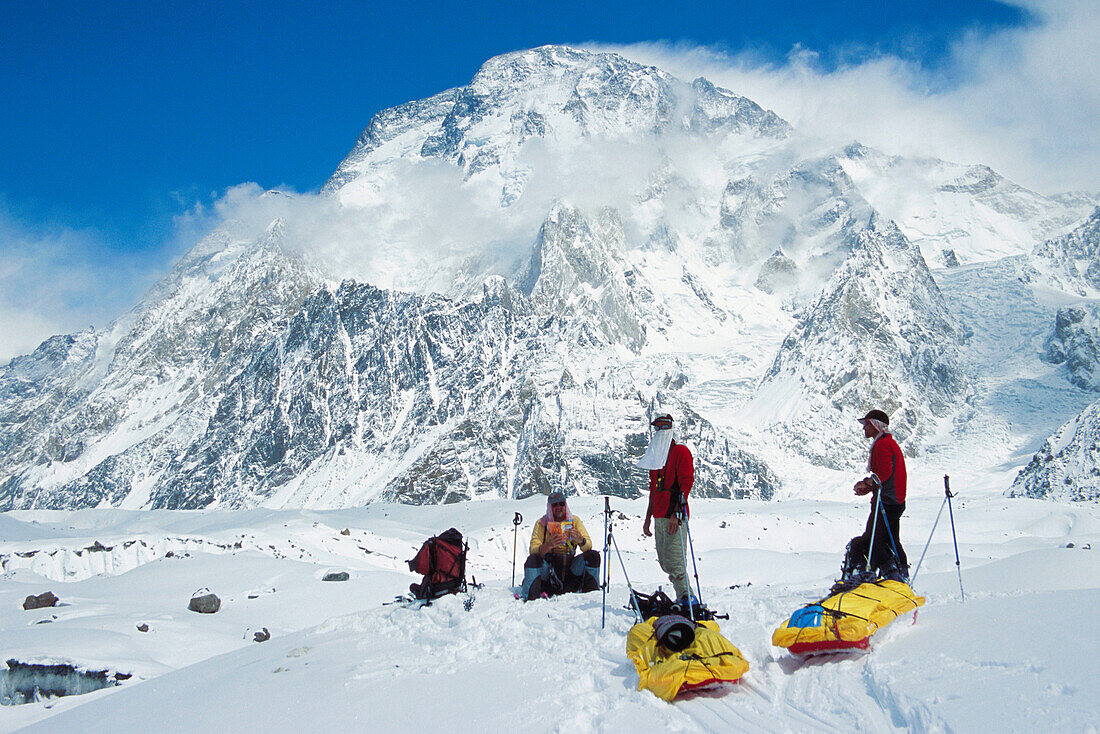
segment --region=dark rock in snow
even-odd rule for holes
[[[189,610],[205,614],[210,614],[215,613],[220,609],[221,601],[219,597],[207,589],[200,589],[191,598],[188,606]]]
[[[348,581],[350,577],[349,573],[345,571],[341,571],[337,572],[331,572],[327,573],[323,576],[322,581],[334,581],[338,582],[343,581]]]
[[[27,596],[23,604],[23,609],[28,610],[51,607],[55,606],[59,600],[51,591],[48,591],[36,596],[33,595]]]

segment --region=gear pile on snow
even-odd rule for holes
[[[668,615],[680,615],[695,620],[728,619],[728,615],[719,615],[697,599],[692,599],[690,605],[685,601],[676,601],[671,599],[660,588],[652,594],[647,594],[631,589],[627,609],[635,609],[641,619],[647,619],[651,617],[662,617]]]
[[[407,561],[410,571],[424,575],[421,583],[410,584],[410,591],[414,599],[430,601],[445,595],[466,592],[465,568],[468,545],[464,543],[462,534],[453,527],[446,531],[425,541],[414,558]]]

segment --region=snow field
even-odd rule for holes
[[[861,530],[867,508],[862,501],[695,501],[691,528],[704,595],[711,607],[731,615],[719,625],[752,665],[743,682],[668,705],[636,687],[637,677],[625,654],[625,636],[632,623],[620,562],[613,555],[606,630],[600,630],[601,593],[574,595],[524,604],[513,599],[509,586],[513,548],[512,515],[523,513],[515,558],[518,582],[532,524],[546,506],[540,498],[422,507],[383,505],[327,512],[17,512],[0,516],[0,553],[115,543],[136,537],[202,538],[214,548],[248,538],[248,548],[155,559],[118,573],[61,582],[18,567],[0,585],[0,653],[27,662],[68,662],[83,668],[135,673],[124,685],[74,697],[0,709],[0,730],[61,731],[160,731],[297,729],[400,730],[429,723],[438,731],[616,732],[621,731],[1093,731],[1100,706],[1100,645],[1091,626],[1100,597],[1100,508],[965,493],[953,500],[967,601],[961,603],[946,510],[915,584],[928,603],[879,632],[869,655],[799,660],[770,645],[771,630],[799,606],[819,598],[837,571],[846,540]],[[469,573],[485,584],[467,611],[462,595],[445,598],[422,610],[384,604],[417,579],[402,566],[423,540],[454,525],[470,540]],[[667,583],[640,528],[644,504],[613,499],[616,539],[634,587],[647,592]],[[923,492],[912,499],[901,525],[906,548],[915,567],[943,497]],[[574,510],[601,547],[602,499],[576,498]],[[189,594],[204,585],[223,598],[221,612],[205,616],[186,611]],[[67,606],[22,611],[23,596],[52,589]],[[338,568],[350,571],[349,582],[320,582],[324,572]],[[268,627],[272,640],[253,644],[249,632]]]

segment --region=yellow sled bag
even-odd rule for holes
[[[660,698],[670,702],[679,694],[724,682],[736,683],[750,667],[738,649],[722,636],[716,621],[703,621],[696,624],[693,643],[681,651],[670,650],[659,643],[654,630],[658,617],[651,617],[645,621],[635,624],[628,633],[627,652],[639,675],[638,690],[648,689]]]
[[[883,580],[876,582],[863,584],[851,590],[841,592],[798,610],[773,633],[772,645],[789,649],[795,655],[835,652],[850,649],[868,649],[870,637],[880,628],[892,622],[896,617],[924,604],[924,598],[917,596],[907,584],[897,581]]]

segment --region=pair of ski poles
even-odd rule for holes
[[[961,568],[951,500],[956,495],[950,491],[949,476],[944,476],[945,495],[927,542],[910,582],[911,588],[915,583],[916,578],[943,511],[944,505],[948,507],[951,526],[956,565],[960,589],[961,600],[966,601],[961,576]],[[881,490],[876,495],[876,508],[872,526],[871,538],[866,558],[866,568],[870,569],[878,518],[881,514],[884,519],[884,525],[889,536],[896,563],[900,564],[900,558],[894,538],[881,503]]]
[[[939,521],[945,504],[948,508],[952,533],[956,567],[959,581],[961,601],[966,601],[962,583],[960,562],[951,499],[957,495],[950,491],[949,476],[944,475],[945,498],[941,505],[927,542],[912,578],[912,583],[914,583]]]
[[[640,611],[637,607],[635,594],[619,549],[613,534],[613,523],[611,519],[610,498],[605,495],[604,522],[604,534],[605,540],[602,567],[602,602],[601,629],[605,629],[606,619],[606,596],[610,581],[609,551],[613,548],[622,568],[630,596],[630,607],[635,616],[636,620],[640,621]],[[687,570],[687,555],[690,550],[695,581],[698,594],[693,600],[689,583],[688,596],[689,616],[694,623],[695,605],[702,600],[700,584],[695,554],[688,521],[684,507],[678,509],[679,531],[682,551],[684,555],[685,574]],[[683,543],[685,532],[687,537],[687,544]]]

